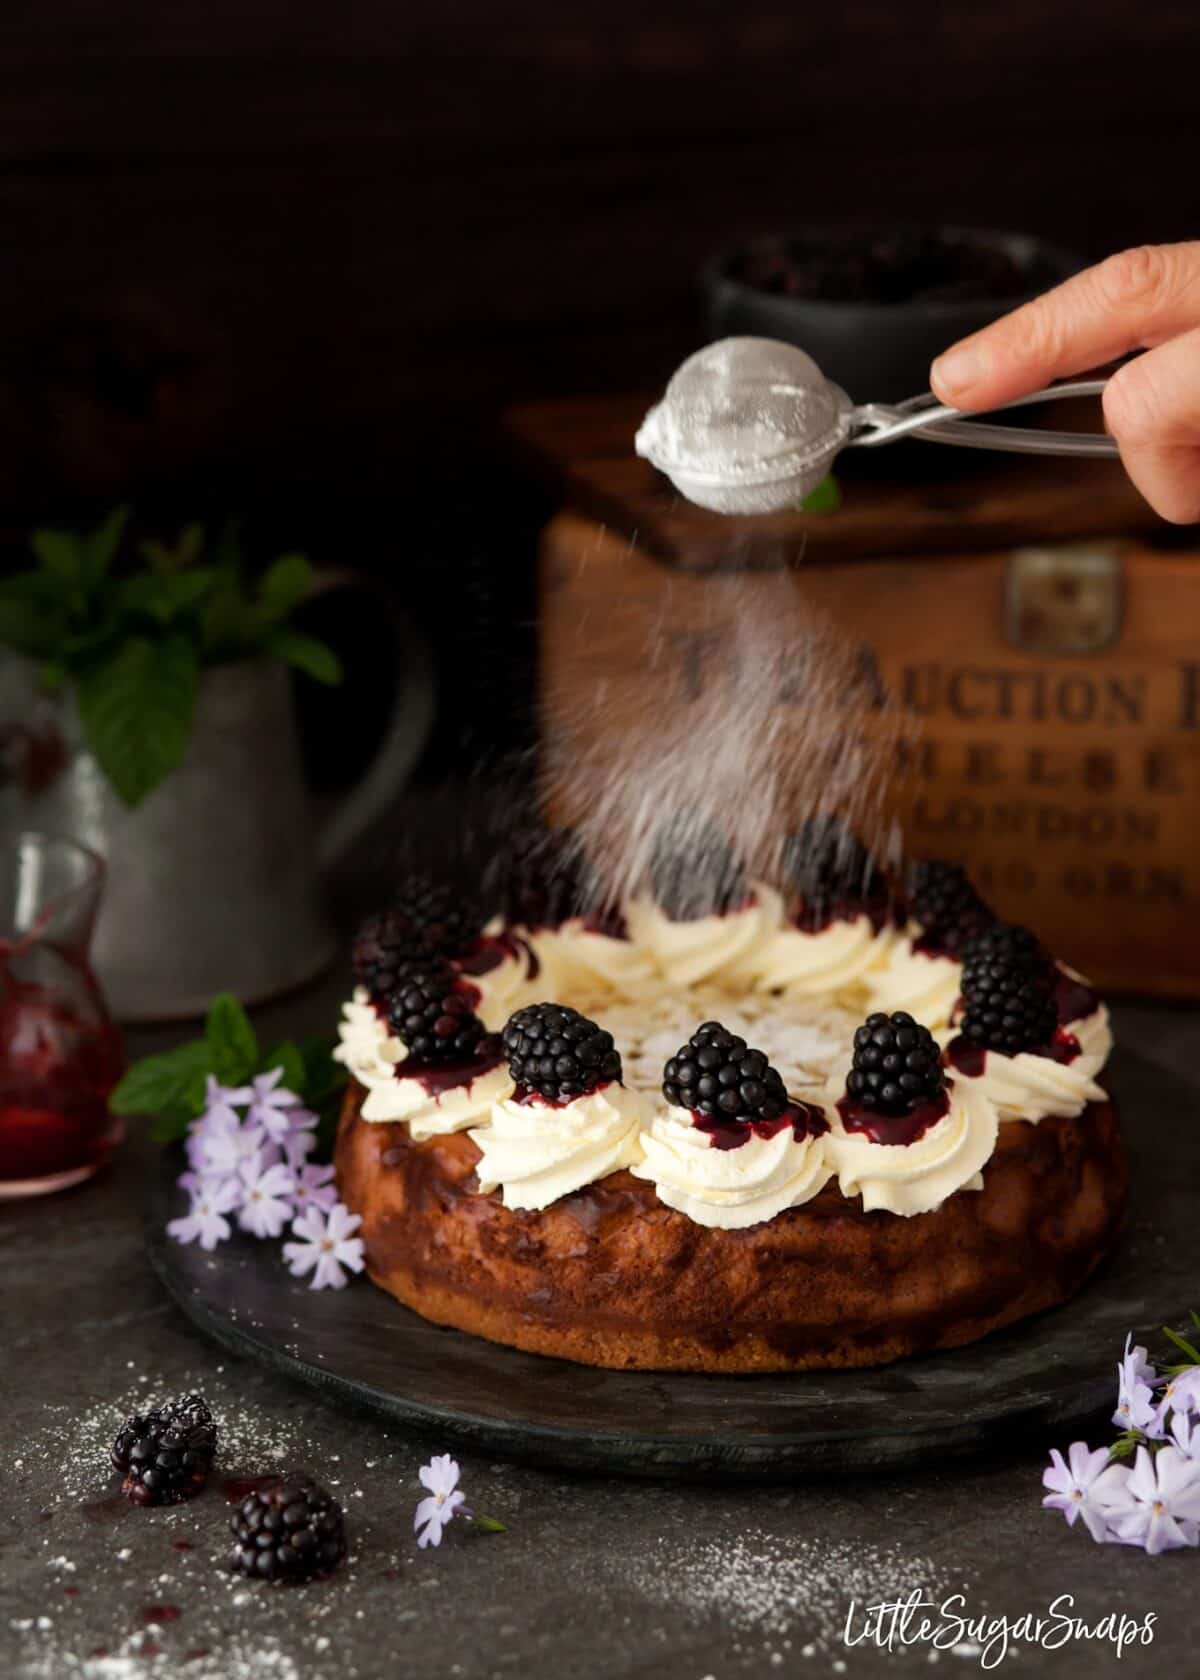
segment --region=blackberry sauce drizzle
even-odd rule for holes
[[[579,1093],[573,1097],[562,1099],[549,1099],[540,1092],[523,1085],[517,1085],[510,1100],[521,1106],[538,1107],[554,1110],[563,1110],[575,1102],[594,1095],[609,1088],[615,1083],[619,1085],[620,1081],[606,1080],[584,1092]]]
[[[492,1071],[500,1065],[502,1058],[499,1037],[490,1036],[481,1040],[475,1057],[467,1061],[450,1061],[443,1063],[422,1063],[409,1059],[396,1064],[394,1074],[397,1079],[411,1079],[417,1081],[427,1094],[435,1098],[452,1089],[469,1085],[476,1079]]]
[[[950,1101],[948,1092],[944,1090],[935,1098],[919,1104],[908,1113],[893,1115],[867,1109],[844,1096],[836,1105],[845,1130],[849,1133],[864,1135],[873,1143],[889,1146],[910,1146],[949,1113]]]
[[[736,1149],[747,1143],[752,1135],[768,1140],[791,1126],[796,1141],[822,1135],[830,1129],[821,1108],[801,1102],[791,1102],[783,1114],[772,1120],[759,1120],[747,1123],[723,1118],[706,1116],[696,1111],[691,1111],[692,1124],[698,1130],[708,1135],[711,1147],[723,1150]]]

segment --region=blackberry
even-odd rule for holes
[[[230,1521],[235,1543],[228,1564],[232,1571],[252,1578],[296,1582],[331,1572],[346,1555],[343,1509],[330,1494],[307,1476],[296,1476],[256,1489],[239,1504]]]
[[[551,1102],[566,1102],[622,1077],[622,1063],[611,1034],[574,1010],[551,1003],[538,1003],[515,1011],[503,1030],[502,1043],[511,1076],[519,1089],[538,1094]]]
[[[855,1032],[852,1065],[846,1084],[847,1096],[856,1104],[869,1111],[898,1116],[912,1112],[918,1105],[936,1099],[944,1089],[944,1076],[938,1046],[927,1028],[902,1011],[891,1014],[873,1012]]]
[[[659,907],[674,920],[690,920],[716,913],[723,913],[745,902],[751,893],[744,869],[721,834],[707,821],[680,812],[661,827],[654,842],[650,865],[650,879],[654,898]]]
[[[187,1499],[204,1487],[214,1462],[217,1433],[210,1411],[200,1395],[191,1394],[144,1414],[132,1414],[122,1426],[111,1448],[112,1464],[125,1475],[121,1490],[136,1505],[171,1505]]]
[[[484,899],[492,911],[501,915],[508,924],[533,928],[555,928],[572,916],[583,914],[595,908],[601,896],[599,886],[577,836],[568,830],[555,830],[536,823],[512,829],[484,870]]]
[[[885,908],[889,898],[888,881],[870,853],[837,816],[821,815],[808,819],[784,841],[783,873],[801,901],[800,924],[820,927],[844,911],[865,908]]]
[[[939,860],[917,862],[913,870],[910,894],[911,908],[922,929],[924,942],[933,948],[956,957],[970,939],[994,921],[994,915],[959,866]]]
[[[393,984],[386,997],[387,1018],[392,1032],[403,1041],[409,1056],[416,1063],[470,1061],[479,1054],[487,1031],[472,1009],[473,993],[446,959],[435,957],[402,965],[393,976]]]
[[[1057,969],[1034,935],[1021,926],[999,924],[976,935],[964,950],[961,988],[963,1008],[959,1032],[971,1043],[1009,1055],[1049,1045],[1057,1026],[1056,999]]]
[[[450,886],[432,881],[427,875],[414,875],[405,882],[392,906],[370,917],[359,930],[352,956],[355,978],[377,997],[393,989],[399,967],[409,961],[435,955],[453,957],[462,954],[476,941],[484,922],[478,906]]]
[[[662,1091],[668,1103],[712,1120],[749,1125],[778,1120],[788,1109],[788,1095],[781,1076],[769,1063],[765,1054],[712,1020],[698,1027],[688,1042],[664,1065]]]

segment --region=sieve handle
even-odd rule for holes
[[[852,446],[875,447],[906,436],[965,447],[1054,456],[1113,457],[1119,453],[1115,440],[1106,433],[1077,433],[993,424],[966,416],[961,411],[939,404],[931,392],[894,405],[872,403],[859,406],[852,411]],[[1108,381],[1094,378],[1062,382],[1019,398],[988,412],[999,412],[1024,405],[1067,397],[1101,395]]]

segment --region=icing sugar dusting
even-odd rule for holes
[[[786,888],[786,837],[811,817],[841,817],[885,867],[900,862],[900,831],[884,805],[902,742],[915,724],[891,704],[868,660],[805,592],[804,579],[782,556],[779,572],[671,578],[654,596],[658,616],[647,616],[641,594],[625,608],[621,673],[594,655],[595,626],[582,619],[574,633],[579,642],[558,655],[572,682],[547,692],[542,764],[549,807],[575,826],[611,904],[653,887],[655,858],[667,834],[672,850],[700,876],[715,846],[727,846],[750,876]]]
[[[840,1660],[845,1652],[844,1630],[849,1606],[856,1600],[859,1619],[864,1605],[903,1598],[916,1591],[936,1605],[950,1594],[968,1587],[930,1559],[899,1546],[877,1548],[854,1541],[776,1536],[758,1529],[716,1538],[662,1539],[648,1556],[614,1555],[610,1562],[625,1589],[659,1608],[708,1619],[735,1634],[735,1655],[766,1657],[774,1666],[791,1664],[795,1658],[821,1656]]]

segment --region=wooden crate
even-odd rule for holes
[[[1155,543],[1153,524],[1117,469],[1103,463],[1015,463],[990,457],[944,481],[893,479],[850,483],[842,512],[826,516],[723,520],[680,503],[628,444],[643,404],[628,402],[540,408],[515,417],[517,434],[561,485],[563,507],[542,533],[540,622],[542,702],[551,725],[564,716],[592,755],[619,757],[628,720],[654,708],[712,718],[714,697],[737,689],[725,624],[762,597],[775,620],[801,628],[817,614],[845,637],[855,728],[897,706],[908,723],[888,796],[911,854],[964,861],[1001,913],[1036,927],[1056,950],[1110,988],[1179,996],[1200,996],[1200,554]],[[644,659],[647,624],[668,625],[667,658]],[[780,700],[803,740],[804,681]],[[934,463],[948,452],[911,446],[910,461]]]

